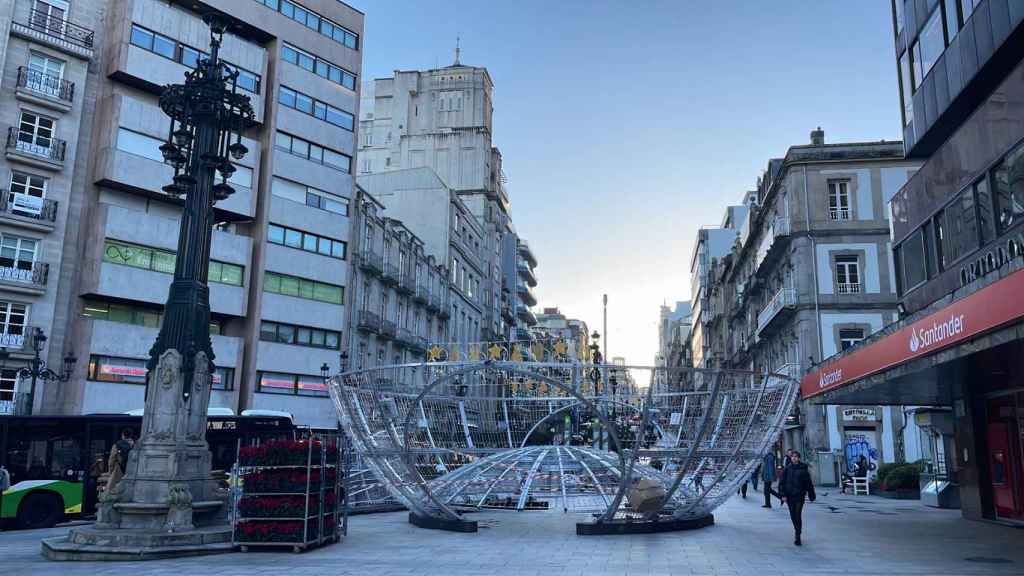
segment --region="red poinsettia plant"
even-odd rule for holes
[[[251,446],[240,448],[240,464],[244,466],[299,466],[308,464],[319,465],[321,461],[320,454],[324,450],[326,464],[335,465],[338,459],[338,445],[332,442],[325,444],[318,440],[269,440],[257,446]]]
[[[257,470],[243,475],[244,489],[246,493],[304,493],[308,489],[312,491],[319,491],[321,478],[325,479],[329,486],[336,482],[337,474],[336,469],[326,469],[322,475],[320,468],[307,471],[302,469],[282,469],[280,470]]]
[[[303,542],[303,531],[305,524],[301,521],[244,521],[236,524],[236,540],[244,542]],[[310,522],[310,532],[316,531],[316,523]],[[314,538],[315,534],[306,534],[310,538]]]
[[[319,501],[315,494],[308,497],[298,496],[246,496],[239,500],[238,509],[241,517],[246,518],[301,518],[319,513]]]

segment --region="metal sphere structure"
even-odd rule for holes
[[[477,362],[439,362],[376,367],[344,373],[330,380],[330,390],[344,430],[358,456],[398,501],[410,509],[410,520],[422,526],[463,531],[475,531],[475,523],[463,521],[461,512],[474,509],[557,510],[592,513],[596,521],[576,526],[579,533],[648,531],[707,525],[714,509],[728,498],[751,473],[780,432],[797,393],[797,381],[784,375],[722,370],[559,363],[483,361]],[[646,388],[635,384],[647,380]]]

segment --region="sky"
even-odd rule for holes
[[[889,0],[729,0],[703,1],[519,0],[512,2],[469,0],[346,0],[366,15],[363,43],[363,80],[391,76],[394,70],[428,69],[452,64],[456,37],[460,38],[463,64],[486,67],[494,82],[494,145],[501,149],[516,229],[537,255],[538,308],[552,306],[602,332],[602,294],[608,293],[608,356],[624,356],[630,365],[650,365],[656,355],[659,305],[689,298],[689,263],[697,228],[721,223],[726,205],[738,203],[744,191],[752,189],[771,158],[783,156],[789,146],[809,143],[809,131],[821,125],[829,142],[900,139],[899,102]]]

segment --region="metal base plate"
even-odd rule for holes
[[[644,534],[690,530],[703,528],[714,524],[714,517],[712,513],[698,518],[681,520],[641,521],[634,521],[630,522],[622,521],[583,523],[576,523],[576,535],[615,535]]]
[[[453,520],[424,516],[410,512],[409,517],[409,522],[414,525],[421,528],[468,533],[474,533],[478,531],[478,525],[476,521]]]

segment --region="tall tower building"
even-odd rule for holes
[[[455,63],[447,67],[422,71],[395,71],[393,77],[378,79],[364,87],[360,132],[358,173],[362,175],[406,169],[428,167],[438,175],[447,187],[458,195],[484,230],[479,252],[484,269],[482,285],[483,320],[477,340],[507,339],[515,318],[509,314],[502,315],[503,238],[513,230],[510,220],[510,203],[501,166],[501,154],[492,142],[493,83],[486,68],[462,65],[457,54]],[[515,262],[505,258],[506,264],[514,266]],[[504,287],[514,293],[515,285]]]

